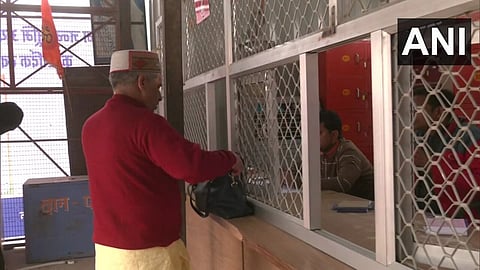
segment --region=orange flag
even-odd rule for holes
[[[42,51],[44,60],[55,67],[60,78],[63,78],[64,70],[61,61],[58,38],[55,26],[53,20],[51,8],[47,0],[42,0],[41,8],[42,18]]]

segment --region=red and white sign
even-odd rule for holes
[[[194,0],[195,9],[196,19],[196,23],[199,24],[203,21],[210,15],[209,4],[209,0]]]

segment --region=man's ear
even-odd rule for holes
[[[339,131],[338,130],[334,130],[330,133],[332,133],[333,137],[337,139],[338,141],[339,137]]]
[[[143,91],[145,87],[145,79],[146,79],[144,75],[138,75],[137,79],[136,83],[137,81],[137,87],[141,90],[139,91]]]

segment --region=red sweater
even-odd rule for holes
[[[90,195],[92,200],[94,223],[93,239],[95,243],[122,249],[140,249],[158,246],[167,246],[180,237],[181,219],[181,200],[177,179],[183,179],[190,183],[197,183],[226,174],[232,167],[235,162],[235,156],[229,151],[204,151],[197,145],[186,140],[162,117],[153,113],[138,102],[126,96],[115,94],[103,108],[94,114],[85,122],[82,132],[82,142],[89,178]]]
[[[462,131],[458,125],[453,121],[447,127],[448,132],[441,134],[445,138],[453,138],[457,137],[457,139],[448,142],[449,148],[442,149],[445,147],[443,142],[439,136],[434,136],[428,141],[430,146],[437,153],[441,153],[441,156],[434,156],[434,160],[438,165],[433,164],[431,172],[432,180],[436,186],[432,189],[438,197],[442,207],[448,216],[455,216],[464,211],[460,208],[460,204],[467,203],[475,219],[480,219],[480,193],[478,188],[480,185],[480,159],[478,156],[478,145],[480,145],[480,128],[475,125],[468,125],[467,120],[461,119],[463,128],[468,127],[468,131]]]

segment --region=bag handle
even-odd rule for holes
[[[209,216],[209,212],[207,211],[204,212],[199,209],[198,208],[194,202],[196,201],[193,198],[193,192],[194,190],[197,186],[197,184],[190,184],[187,189],[189,197],[190,197],[190,204],[192,208],[200,217],[205,218]]]

